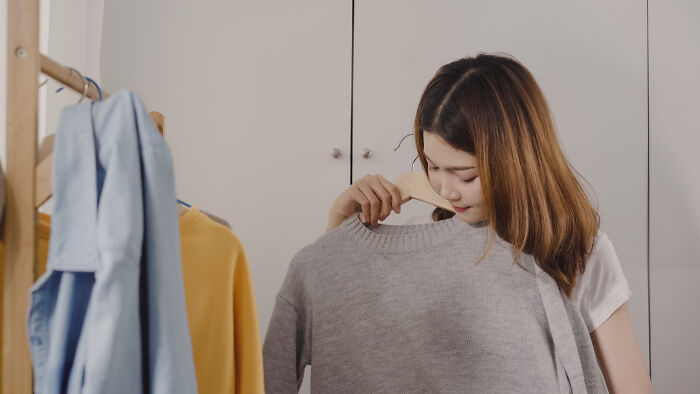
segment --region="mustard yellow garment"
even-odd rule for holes
[[[192,343],[198,388],[200,394],[264,393],[263,364],[255,300],[249,266],[240,241],[231,231],[210,219],[196,208],[192,207],[180,217],[181,251],[186,303]],[[37,231],[38,243],[37,278],[45,272],[50,231],[50,216],[40,213]],[[4,245],[0,242],[0,268],[4,263]]]
[[[264,393],[263,364],[255,300],[249,266],[240,241],[231,231],[210,219],[195,207],[191,208],[180,217],[181,244],[186,301],[192,339],[197,380],[200,393]]]

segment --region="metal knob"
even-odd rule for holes
[[[340,158],[342,156],[342,152],[337,148],[334,148],[332,151],[332,152],[331,156],[336,159]]]
[[[367,159],[371,158],[372,154],[371,150],[364,148],[362,151],[362,157],[366,159]]]

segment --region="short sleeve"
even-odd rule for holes
[[[608,319],[620,306],[630,298],[632,294],[613,245],[605,233],[598,231],[596,243],[586,265],[585,272],[578,277],[572,295],[573,301],[578,305],[589,332],[592,332]]]

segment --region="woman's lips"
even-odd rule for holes
[[[471,207],[457,207],[453,205],[453,209],[457,212],[464,212],[470,208]]]

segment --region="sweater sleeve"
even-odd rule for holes
[[[265,390],[267,394],[284,393],[297,393],[302,383],[305,366],[310,364],[310,331],[307,326],[307,322],[303,314],[300,314],[291,302],[278,295],[266,336],[263,347]]]
[[[263,347],[263,354],[265,389],[267,394],[284,393],[297,393],[303,380],[305,367],[312,364],[311,356],[312,306],[309,288],[310,276],[308,266],[313,261],[313,256],[309,254],[309,247],[305,247],[294,256],[290,264],[285,278],[276,299],[275,305],[269,325]]]
[[[234,337],[236,385],[236,393],[264,393],[263,370],[263,365],[256,305],[254,294],[253,284],[248,262],[242,246],[239,240],[235,237],[237,249],[235,266],[233,295],[234,315]]]

